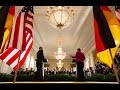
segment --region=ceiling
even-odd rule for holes
[[[94,48],[95,50],[94,35],[93,18],[92,6],[72,6],[73,9],[75,14],[74,20],[70,26],[64,29],[60,30],[56,29],[50,25],[47,21],[46,16],[45,17],[46,11],[48,6],[34,6],[34,34],[33,43],[33,47],[31,51],[31,53],[33,56],[37,56],[36,55],[37,50],[38,52],[39,46],[42,46],[44,50],[44,54],[47,59],[55,59],[54,54],[55,50],[56,52],[58,47],[57,38],[58,40],[60,36],[63,40],[62,47],[63,49],[66,53],[67,54],[66,59],[70,59],[70,55],[74,53],[76,53],[75,52],[77,48],[81,48],[81,49],[85,54],[86,55],[90,53]],[[112,11],[114,10],[114,9],[113,5],[112,7],[109,6]]]

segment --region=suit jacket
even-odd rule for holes
[[[71,57],[76,58],[76,62],[84,62],[85,58],[84,54],[81,52],[77,51],[75,56],[73,56]]]
[[[44,59],[44,57],[43,50],[39,50],[37,53],[37,58],[36,63],[42,63]]]

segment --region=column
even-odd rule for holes
[[[42,70],[43,76],[44,78],[44,63],[43,61]]]
[[[0,60],[0,73],[2,69],[1,70],[2,66],[2,60]]]
[[[84,69],[85,71],[88,67],[89,69],[90,63],[89,65],[90,61],[89,55],[88,55],[85,60],[84,65]]]
[[[25,71],[27,67],[28,68],[29,68],[30,56],[30,54],[28,54],[28,57],[27,55],[24,65],[23,69],[24,68]]]
[[[12,70],[9,70],[10,66],[9,66],[4,62],[2,62],[1,65],[1,73],[9,73],[7,74],[11,73]]]
[[[31,54],[29,57],[29,63],[28,70],[30,70],[32,66],[31,64],[32,60],[31,59]]]
[[[36,65],[36,61],[34,59],[34,69],[35,73],[37,69]]]
[[[76,77],[77,75],[77,63],[76,65]]]
[[[92,67],[94,69],[95,66],[94,61],[93,53],[91,51],[90,56],[90,67]]]
[[[33,56],[31,56],[30,62],[30,66],[29,67],[34,69],[35,71],[35,60]]]
[[[1,64],[1,69],[0,67],[1,71],[0,69],[1,73],[5,73],[5,62],[2,61]]]

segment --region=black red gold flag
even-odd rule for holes
[[[110,67],[112,67],[112,63],[113,64],[111,56],[109,50],[110,49],[112,53],[112,55],[113,59],[115,55],[119,45],[120,45],[120,30],[119,23],[115,17],[113,15],[110,9],[106,6],[93,6],[94,22],[95,39],[96,47],[97,57],[98,55],[99,60],[103,61],[102,62]]]
[[[4,31],[4,27],[8,13],[9,9],[9,6],[2,6],[0,10],[0,48],[3,40]]]

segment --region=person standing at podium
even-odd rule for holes
[[[39,47],[39,51],[37,53],[36,66],[37,66],[36,77],[38,80],[43,80],[43,71],[42,73],[43,69],[42,71],[43,67],[42,69],[44,57],[43,48],[41,47]]]
[[[71,55],[70,56],[75,59],[75,61],[77,65],[77,80],[80,81],[84,81],[84,70],[83,72],[84,64],[85,56],[83,52],[82,53],[80,48],[78,48],[76,52],[75,56]]]

